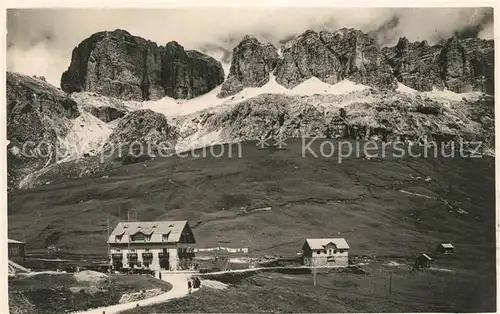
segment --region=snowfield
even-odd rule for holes
[[[61,162],[80,158],[85,154],[89,154],[93,155],[98,152],[113,131],[113,127],[109,124],[104,122],[86,111],[82,111],[79,117],[78,117],[71,122],[70,131],[64,138],[59,139],[63,152],[66,157],[58,161]]]
[[[118,119],[105,123],[90,113],[89,108],[111,107],[127,112],[143,109],[149,109],[165,115],[171,124],[179,129],[180,137],[176,145],[176,151],[181,152],[216,144],[227,143],[236,140],[225,130],[205,125],[204,122],[208,116],[222,114],[232,109],[243,101],[266,94],[282,95],[291,97],[318,96],[308,101],[317,109],[323,111],[326,115],[337,112],[341,108],[354,104],[353,110],[366,111],[376,98],[373,94],[371,87],[345,80],[332,85],[324,82],[315,77],[310,78],[292,89],[288,89],[277,83],[274,75],[270,74],[270,80],[261,87],[254,87],[246,88],[234,95],[223,98],[217,96],[221,90],[221,85],[208,93],[190,100],[175,99],[168,97],[155,101],[138,102],[134,101],[124,101],[87,92],[74,93],[70,96],[79,104],[80,116],[69,125],[70,132],[66,136],[60,138],[61,146],[66,155],[63,161],[77,159],[86,154],[93,155],[99,152],[120,120]],[[479,92],[475,92],[458,94],[448,90],[420,92],[398,82],[397,92],[415,97],[429,98],[449,108],[451,104],[459,102],[464,99],[472,101],[478,100],[483,94]],[[289,109],[293,111],[301,109],[301,104],[292,102]],[[365,124],[370,125],[369,116],[365,116]],[[335,97],[325,100],[329,94]]]
[[[261,87],[254,87],[246,88],[234,95],[223,98],[216,97],[220,92],[221,88],[220,86],[208,93],[198,97],[188,100],[177,100],[169,97],[165,97],[157,101],[151,101],[145,102],[142,108],[152,110],[164,114],[168,119],[191,114],[202,111],[220,109],[216,111],[219,111],[230,108],[242,101],[264,94],[277,94],[293,96],[297,96],[328,95],[328,94],[337,95],[347,94],[370,89],[370,87],[361,84],[357,84],[348,80],[344,80],[334,85],[327,84],[316,78],[312,77],[292,89],[288,89],[277,83],[275,77],[271,73],[269,82]]]
[[[452,91],[446,90],[439,90],[435,89],[432,91],[421,92],[404,85],[399,82],[396,91],[403,93],[417,96],[418,95],[424,98],[429,98],[434,100],[448,107],[454,102],[459,102],[465,99],[469,101],[476,101],[481,98],[484,94],[480,92],[456,93]]]

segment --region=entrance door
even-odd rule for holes
[[[161,252],[163,253],[159,253],[159,260],[160,268],[163,269],[170,270],[169,256],[168,252]]]

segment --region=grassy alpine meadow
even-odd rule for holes
[[[344,237],[350,245],[350,256],[370,256],[368,275],[350,274],[320,276],[318,287],[312,287],[310,275],[258,274],[223,291],[203,290],[184,299],[168,303],[174,309],[189,311],[239,312],[276,310],[281,311],[474,311],[493,311],[495,307],[495,249],[495,182],[493,157],[465,158],[457,153],[455,157],[431,156],[424,157],[392,156],[366,158],[363,152],[339,159],[338,151],[321,155],[321,149],[329,151],[320,138],[309,146],[316,156],[305,150],[302,139],[288,139],[281,149],[272,145],[260,149],[255,142],[212,147],[218,158],[208,149],[191,152],[181,157],[158,158],[116,168],[92,177],[73,179],[54,177],[51,184],[27,190],[18,190],[9,192],[9,236],[27,241],[27,252],[44,250],[52,245],[60,249],[59,254],[106,258],[107,240],[106,220],[109,215],[112,229],[120,221],[126,220],[127,212],[136,220],[189,220],[199,247],[248,247],[251,255],[298,256],[305,238],[326,237]],[[418,253],[427,253],[435,259],[433,267],[452,270],[434,270],[426,272],[412,272],[406,268]],[[385,264],[399,258],[406,267],[388,267],[393,273],[393,293],[387,296],[388,273]],[[455,254],[443,257],[433,251],[440,242],[451,242],[455,247]],[[258,210],[267,207],[271,210]]]

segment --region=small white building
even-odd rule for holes
[[[187,221],[152,221],[148,222],[120,222],[113,231],[108,240],[110,247],[110,262],[114,269],[130,268],[139,269],[147,269],[156,271],[163,270],[174,270],[191,269],[193,265],[195,239],[191,229]]]
[[[344,238],[317,238],[313,239],[306,239],[302,249],[302,253],[303,265],[308,266],[348,266],[348,256],[349,246]]]

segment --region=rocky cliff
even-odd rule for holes
[[[256,38],[252,36],[245,36],[241,42],[233,50],[231,65],[228,77],[221,87],[220,97],[225,97],[236,93],[247,87],[260,87],[269,81],[269,75],[274,69],[278,60],[278,55],[276,47],[269,43],[265,43],[261,42]]]
[[[140,37],[134,36],[123,30],[116,30],[112,32],[100,32],[94,34],[80,43],[73,51],[69,68],[62,74],[61,83],[61,88],[66,92],[94,91],[106,96],[110,96],[125,100],[155,100],[165,96],[188,99],[204,94],[224,81],[224,74],[221,63],[210,57],[196,51],[185,51],[183,47],[176,42],[171,42],[163,46],[158,46],[154,43]]]
[[[287,43],[283,50],[283,57],[278,63],[275,72],[277,82],[288,88],[292,88],[312,76],[316,77],[327,83],[333,84],[344,79],[348,79],[355,82],[379,88],[392,90],[396,88],[395,80],[390,67],[374,39],[359,30],[345,28],[335,32],[321,31],[319,33],[309,30]]]
[[[221,142],[238,142],[278,136],[286,138],[309,137],[348,138],[357,140],[392,141],[410,141],[416,143],[456,141],[458,149],[458,141],[483,141],[482,152],[491,153],[494,146],[494,107],[493,98],[488,96],[476,96],[470,99],[448,103],[422,95],[393,92],[381,92],[374,90],[366,90],[340,95],[315,95],[298,97],[294,96],[273,94],[264,94],[241,102],[227,110],[209,110],[178,119],[177,123],[180,130],[185,130],[179,135],[183,140],[189,142],[194,138],[209,134],[219,134]]]
[[[234,49],[228,78],[219,89],[213,89],[223,82],[224,74],[220,62],[195,50],[186,50],[175,41],[161,46],[121,30],[97,33],[82,42],[74,51],[69,69],[63,74],[61,84],[63,91],[45,82],[43,78],[7,73],[7,117],[9,187],[32,187],[65,177],[77,177],[97,174],[103,170],[150,158],[154,155],[164,155],[219,143],[237,142],[272,136],[300,137],[319,136],[381,141],[406,140],[414,142],[460,140],[483,141],[482,153],[494,153],[494,102],[492,97],[481,93],[494,94],[494,42],[475,38],[465,39],[450,38],[432,46],[425,42],[411,42],[402,37],[396,46],[381,49],[373,39],[359,30],[342,29],[336,32],[307,31],[283,44],[281,49],[247,35]],[[157,102],[146,102],[166,96],[182,100],[163,99]],[[203,94],[207,96],[190,99]]]
[[[107,142],[104,146],[104,150],[112,149],[115,156],[119,158],[129,158],[126,156],[153,155],[157,154],[164,156],[171,154],[175,151],[175,146],[178,136],[177,131],[174,127],[170,126],[165,116],[162,114],[147,109],[134,111],[128,114],[120,120],[116,128],[110,135]]]
[[[382,90],[395,90],[397,81],[418,91],[429,91],[435,89],[446,89],[459,93],[478,91],[494,94],[493,70],[494,66],[494,41],[474,38],[466,39],[451,38],[431,46],[426,41],[418,42],[411,42],[403,36],[394,47],[380,48],[374,39],[360,30],[344,28],[335,32],[325,31],[318,32],[309,30],[286,42],[281,49],[282,56],[277,55],[277,49],[270,44],[265,44],[250,36],[246,36],[234,50],[229,77],[222,87],[221,97],[234,94],[246,87],[259,87],[266,83],[271,72],[275,75],[278,83],[289,89],[293,88],[311,77],[315,77],[329,84],[334,84],[345,79]]]
[[[10,142],[8,149],[8,178],[9,186],[19,184],[22,178],[36,170],[40,169],[46,165],[56,162],[58,152],[62,153],[59,139],[67,135],[70,130],[69,123],[80,115],[76,102],[71,99],[63,92],[51,85],[39,79],[15,73],[7,72],[6,81],[7,115],[7,137]]]
[[[445,88],[458,93],[477,91],[494,94],[494,42],[490,40],[482,40],[477,38],[465,39],[450,38],[432,46],[425,41],[411,43],[404,37],[399,40],[396,46],[382,49],[393,69],[395,77],[405,85],[420,91],[429,91],[434,88],[441,89]]]

